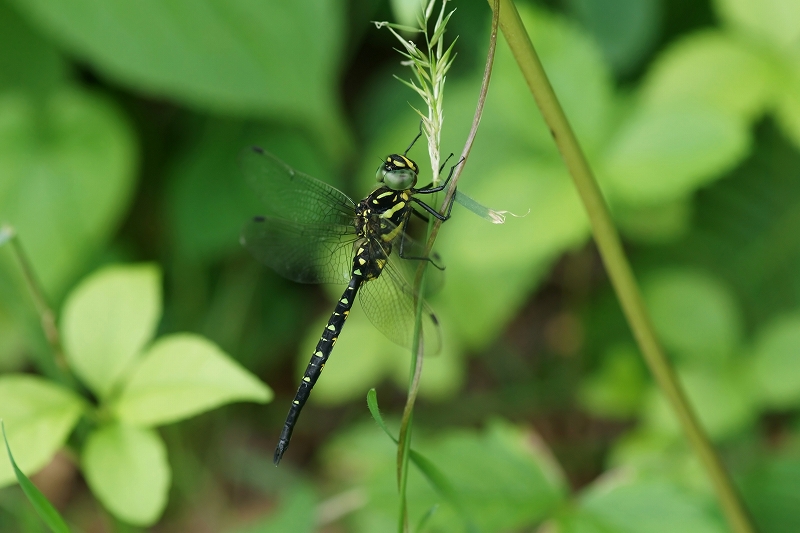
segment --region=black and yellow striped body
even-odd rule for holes
[[[274,462],[277,466],[288,447],[292,432],[299,415],[323,369],[341,332],[356,296],[362,284],[378,278],[386,265],[393,243],[402,233],[411,212],[410,191],[406,190],[398,191],[385,187],[381,187],[356,205],[354,223],[358,237],[354,245],[354,255],[349,283],[328,322],[318,342],[288,413],[274,456]]]

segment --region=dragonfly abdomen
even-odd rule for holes
[[[319,340],[309,363],[307,367],[289,411],[274,456],[274,465],[278,465],[289,444],[293,430],[300,413],[321,373],[324,366],[329,357],[348,316],[359,288],[364,281],[364,277],[354,274],[336,306]]]

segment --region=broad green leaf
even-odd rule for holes
[[[411,448],[409,452],[409,457],[412,463],[425,477],[430,484],[439,494],[443,498],[458,511],[461,519],[465,521],[469,530],[474,530],[475,526],[469,512],[460,501],[456,489],[438,468],[429,460]],[[386,435],[398,446],[399,443],[384,421],[379,409],[376,390],[372,388],[367,395],[367,404],[373,418]],[[423,521],[430,519],[430,515],[423,517]]]
[[[785,57],[783,62],[778,64],[778,68],[783,76],[781,82],[777,105],[775,110],[776,118],[786,135],[794,142],[795,146],[800,146],[800,50],[796,50],[791,56]]]
[[[638,412],[646,386],[646,372],[641,363],[641,356],[633,346],[627,345],[620,345],[606,351],[603,355],[601,366],[595,374],[586,379],[579,390],[578,398],[583,406],[590,412],[602,417],[615,418],[629,418]]]
[[[479,349],[492,340],[514,315],[551,264],[564,250],[581,244],[588,237],[588,223],[578,196],[562,164],[544,164],[537,160],[518,158],[503,165],[493,164],[483,171],[477,164],[471,167],[473,181],[464,181],[469,194],[489,205],[494,205],[520,213],[531,212],[524,217],[511,220],[501,226],[489,224],[456,206],[452,218],[437,239],[437,248],[449,268],[445,271],[446,289],[434,302],[441,311],[440,321],[463,346]]]
[[[800,405],[800,336],[800,315],[793,314],[777,318],[770,323],[759,333],[755,344],[753,367],[758,387],[758,394],[769,407],[786,409]]]
[[[303,483],[296,483],[287,490],[281,490],[281,498],[277,506],[269,516],[251,525],[225,531],[232,533],[312,533],[317,530],[317,513],[318,499],[311,487]]]
[[[121,420],[134,425],[152,426],[181,420],[234,401],[253,401],[266,404],[272,397],[271,390],[212,343],[204,338],[193,334],[176,334],[161,338],[150,347],[132,371],[119,396],[113,405],[113,410]]]
[[[45,379],[31,375],[17,374],[6,374],[0,377],[0,417],[5,423],[10,447],[14,452],[16,461],[20,468],[29,474],[34,473],[47,464],[59,448],[63,445],[85,407],[84,401],[74,393]],[[16,478],[9,462],[0,460],[0,486],[8,484]]]
[[[773,94],[776,78],[767,62],[747,43],[730,34],[717,31],[706,31],[692,34],[677,41],[658,57],[646,76],[641,90],[644,104],[650,108],[682,101],[697,101],[714,106],[748,120],[756,119],[770,103]]]
[[[47,293],[55,296],[95,250],[114,232],[131,193],[135,171],[136,144],[128,125],[115,107],[97,95],[72,89],[61,89],[40,100],[19,93],[0,93],[0,210],[4,221],[14,226]]]
[[[68,297],[64,305],[61,326],[63,340],[68,359],[76,372],[92,390],[102,397],[107,397],[118,383],[123,374],[153,335],[161,315],[161,275],[157,266],[150,264],[132,266],[111,266],[100,269],[81,282]]]
[[[583,25],[589,30],[603,52],[604,56],[616,72],[627,73],[631,71],[655,44],[662,17],[662,9],[659,0],[570,0],[566,2]]]
[[[693,195],[650,205],[641,205],[621,204],[615,207],[613,214],[614,220],[627,238],[634,241],[649,244],[663,244],[674,242],[689,233],[692,229],[693,201]]]
[[[681,102],[657,107],[640,107],[625,121],[611,142],[602,167],[603,182],[611,189],[612,197],[633,204],[656,204],[681,198],[697,189],[719,178],[747,155],[750,145],[749,131],[746,123],[714,107],[695,102]]]
[[[4,0],[0,5],[0,91],[12,89],[28,89],[39,91],[50,89],[64,80],[66,73],[66,63],[53,45],[38,35]]]
[[[26,496],[38,514],[50,529],[55,533],[69,533],[69,529],[63,519],[58,512],[42,493],[38,489],[25,475],[19,468],[16,463],[9,445],[3,421],[0,418],[0,426],[2,426],[3,437],[8,456],[18,482]]]
[[[745,31],[771,42],[780,47],[795,46],[800,38],[800,4],[794,0],[715,0],[717,11],[723,19],[737,29]]]
[[[84,475],[93,493],[111,513],[123,521],[140,526],[147,526],[156,522],[166,505],[171,475],[164,443],[156,431],[119,424],[110,424],[102,427],[90,434],[83,449],[82,464]]]
[[[734,436],[747,429],[755,423],[758,413],[758,399],[754,393],[751,378],[740,365],[730,365],[730,368],[719,369],[709,368],[681,368],[678,373],[686,394],[702,425],[711,438],[720,440]],[[671,408],[667,403],[662,394],[653,387],[644,402],[644,415],[646,426],[656,431],[678,436],[681,432],[680,425]]]
[[[785,453],[779,456],[770,456],[757,458],[756,463],[739,476],[739,486],[747,507],[760,531],[771,533],[795,533],[800,519],[800,508],[797,489],[800,484],[800,459],[795,454]]]
[[[338,72],[344,37],[344,10],[341,4],[328,0],[305,0],[285,3],[254,0],[170,0],[159,2],[96,2],[92,0],[27,0],[14,2],[34,22],[74,53],[104,75],[152,95],[174,99],[211,111],[250,117],[254,115],[304,123],[309,128],[329,137],[332,126],[338,135],[343,128],[336,100]],[[328,139],[332,142],[342,141],[340,136]]]
[[[503,423],[492,423],[484,432],[450,431],[428,444],[415,445],[448,480],[457,493],[459,500],[474,520],[478,531],[510,531],[522,529],[541,520],[562,503],[566,492],[565,482],[548,452],[536,436]],[[370,505],[359,511],[353,518],[357,531],[390,531],[396,519],[397,488],[394,473],[395,469],[393,448],[389,446],[389,453],[384,453],[382,462],[373,465],[374,470],[366,473]],[[464,524],[457,511],[447,504],[447,499],[438,494],[424,477],[412,468],[409,473],[409,522],[415,524],[434,504],[441,503],[439,510],[429,519],[429,531],[465,531]],[[368,449],[350,448],[348,462],[357,459],[361,453],[370,453]]]
[[[191,261],[213,259],[231,251],[241,249],[239,234],[246,221],[262,212],[263,205],[255,192],[249,187],[237,160],[244,149],[254,145],[261,146],[297,169],[328,183],[336,168],[326,167],[319,151],[297,132],[292,130],[250,126],[244,122],[209,120],[197,141],[177,159],[170,176],[171,187],[168,193],[171,221],[174,228],[177,251]]]
[[[720,517],[712,511],[713,507],[712,503],[669,483],[656,481],[627,481],[623,480],[619,482],[602,483],[592,488],[582,497],[578,507],[578,514],[585,516],[600,528],[588,531],[623,533],[674,533],[680,531],[696,533],[724,533],[728,531]]]
[[[718,363],[727,359],[738,349],[742,337],[743,321],[739,307],[729,289],[719,280],[699,271],[685,269],[664,271],[651,276],[645,280],[642,290],[655,327],[666,348],[686,360]]]

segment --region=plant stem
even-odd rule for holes
[[[9,240],[13,253],[16,257],[32,298],[40,319],[40,323],[51,350],[57,371],[64,383],[74,387],[77,385],[69,370],[56,323],[55,314],[49,305],[37,277],[14,228],[9,226],[3,226],[1,230],[11,235]]]
[[[645,360],[658,385],[666,397],[677,416],[688,440],[709,475],[729,525],[735,533],[752,533],[754,529],[729,476],[701,426],[659,344],[629,263],[603,197],[586,159],[546,75],[512,0],[501,0],[500,26],[521,71],[546,122],[584,204],[600,254],[627,320]]]
[[[416,300],[416,316],[414,342],[412,353],[412,377],[404,410],[398,438],[397,469],[400,505],[399,533],[407,531],[408,525],[406,489],[407,485],[408,465],[411,446],[411,422],[413,418],[413,410],[419,387],[424,355],[419,335],[421,326],[422,298]],[[455,194],[457,184],[473,145],[484,107],[492,70],[496,47],[499,6],[498,0],[492,0],[495,6],[487,60],[473,122],[459,162],[446,192],[442,207],[442,215]],[[425,255],[430,253],[442,221],[431,216]],[[424,282],[424,274],[428,263],[423,261],[418,269],[414,282],[415,294],[423,294]]]

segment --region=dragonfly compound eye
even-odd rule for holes
[[[383,164],[379,168],[376,174],[377,181],[382,182],[391,189],[396,190],[405,190],[411,188],[416,184],[418,168],[414,161],[402,155],[394,154],[387,157]]]

